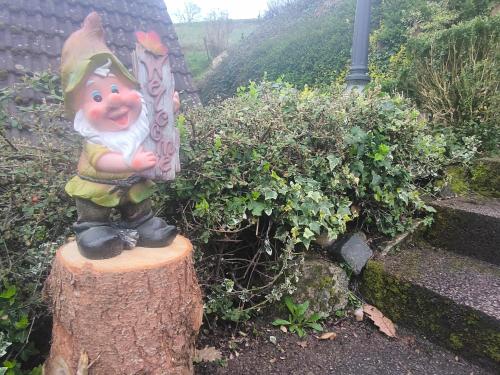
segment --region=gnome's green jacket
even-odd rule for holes
[[[102,155],[112,151],[106,147],[88,142],[85,142],[78,166],[78,176],[73,177],[66,185],[65,190],[71,197],[87,199],[101,206],[108,207],[115,207],[122,203],[126,202],[139,203],[148,198],[155,192],[155,185],[151,180],[146,180],[137,183],[128,188],[120,188],[114,185],[101,183],[85,180],[85,177],[98,180],[117,180],[122,180],[132,176],[132,173],[115,173],[103,172],[96,169],[96,164],[98,160]],[[83,178],[78,177],[83,175]]]

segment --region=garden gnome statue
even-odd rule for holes
[[[151,247],[165,247],[174,239],[177,233],[175,226],[168,225],[164,220],[153,215],[150,198],[155,190],[154,182],[142,176],[145,171],[154,167],[157,161],[155,154],[145,149],[143,144],[149,133],[148,110],[136,80],[106,45],[100,15],[92,12],[85,20],[81,28],[72,34],[64,44],[61,60],[62,85],[67,116],[74,121],[74,128],[84,139],[83,149],[78,165],[78,174],[67,183],[66,192],[76,200],[78,218],[74,226],[78,247],[83,256],[90,259],[103,259],[115,257],[125,250],[138,246]],[[121,213],[121,222],[112,222],[110,216],[113,207]]]

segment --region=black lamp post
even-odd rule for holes
[[[370,82],[370,78],[368,74],[368,55],[369,43],[370,21],[370,6],[371,0],[357,0],[354,26],[354,30],[352,48],[352,60],[350,72],[346,79],[347,85],[347,89],[351,90],[354,86],[361,90]]]

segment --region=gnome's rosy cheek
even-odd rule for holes
[[[140,108],[142,106],[140,94],[137,91],[131,90],[127,93],[123,95],[127,96],[124,98],[127,102],[130,107],[138,107]]]
[[[96,123],[104,117],[104,114],[105,110],[103,106],[97,105],[89,105],[89,107],[87,111],[87,116],[88,120],[92,123]]]

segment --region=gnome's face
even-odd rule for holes
[[[77,96],[79,99],[78,107],[82,110],[86,118],[95,129],[101,132],[114,132],[128,129],[137,119],[141,112],[142,106],[140,94],[135,89],[129,82],[114,75],[110,74],[105,77],[95,74],[90,74],[80,89]]]

